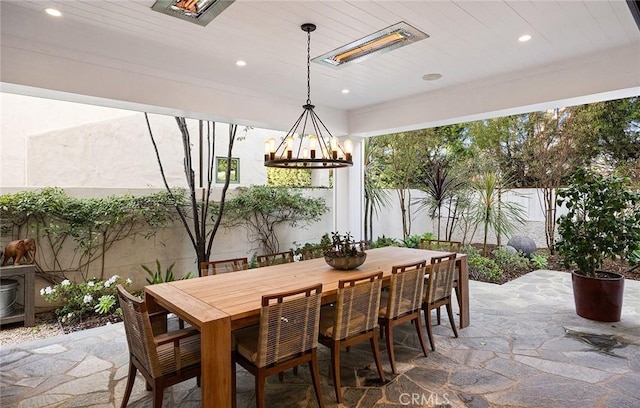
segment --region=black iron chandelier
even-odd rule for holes
[[[313,169],[338,168],[352,166],[352,144],[350,140],[345,140],[344,145],[340,144],[337,137],[333,136],[318,116],[314,111],[315,106],[311,104],[310,95],[310,33],[316,29],[315,24],[305,23],[300,28],[307,33],[307,98],[306,103],[303,107],[303,111],[279,145],[276,148],[276,141],[273,137],[265,142],[265,166],[270,167],[296,169],[306,168]],[[308,132],[307,125],[311,125]]]

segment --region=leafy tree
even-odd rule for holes
[[[427,194],[427,198],[421,200],[421,208],[427,208],[430,213],[430,218],[437,218],[437,239],[440,239],[441,233],[441,227],[442,207],[447,203],[451,205],[459,192],[466,184],[464,178],[454,172],[445,160],[433,161],[427,170],[422,172],[423,176],[419,188]]]
[[[590,143],[589,147],[597,150],[602,161],[617,169],[624,175],[631,177],[635,183],[640,183],[640,97],[627,98],[583,105],[573,108],[575,117],[574,124],[574,132],[582,135]]]
[[[267,168],[267,185],[277,187],[310,187],[312,183],[311,169],[291,169],[271,168]]]
[[[381,180],[385,186],[396,190],[399,200],[403,233],[403,239],[407,239],[411,233],[411,194],[410,189],[416,186],[416,178],[433,151],[435,137],[431,129],[379,136],[377,143],[381,146],[380,157],[381,164],[384,169],[381,175]]]
[[[252,186],[248,188],[242,187],[236,189],[237,195],[227,203],[224,216],[224,225],[228,227],[242,226],[247,229],[250,241],[259,243],[267,253],[279,253],[279,243],[276,228],[281,225],[287,225],[291,227],[304,226],[316,221],[329,210],[322,198],[311,198],[305,197],[299,192],[294,192],[287,188],[282,187]]]
[[[175,117],[181,135],[183,148],[183,166],[188,188],[187,194],[188,200],[188,206],[183,205],[183,198],[174,193],[168,184],[155,138],[152,132],[147,113],[145,113],[149,134],[154,148],[161,175],[166,189],[173,201],[175,208],[195,251],[197,259],[197,265],[209,261],[212,249],[213,241],[220,225],[224,211],[226,195],[230,181],[232,151],[237,132],[237,125],[229,124],[229,136],[227,148],[225,182],[223,187],[219,204],[214,204],[211,200],[212,187],[217,169],[215,163],[215,122],[209,122],[199,121],[200,150],[201,156],[206,148],[206,166],[204,170],[199,164],[199,185],[196,187],[196,172],[194,165],[191,139],[185,118]],[[210,228],[208,222],[215,206],[216,216],[213,224]],[[206,146],[203,146],[205,125],[206,123]],[[203,185],[203,174],[206,170],[206,178]],[[198,268],[201,276],[201,268]]]
[[[365,207],[364,220],[365,240],[371,240],[373,236],[373,216],[378,214],[381,209],[389,204],[389,194],[383,187],[383,183],[381,179],[383,168],[381,159],[383,150],[378,138],[369,138],[364,141],[364,189]]]
[[[555,197],[557,189],[561,187],[572,173],[580,166],[585,164],[589,159],[588,143],[583,135],[572,129],[576,119],[575,111],[565,108],[530,114],[529,117],[533,124],[533,133],[528,137],[526,150],[524,154],[525,161],[528,165],[527,172],[530,179],[541,191],[545,222],[545,234],[547,246],[553,254],[554,248],[557,205]]]
[[[628,178],[608,177],[581,168],[572,175],[570,186],[558,193],[558,203],[567,207],[567,213],[558,219],[558,229],[561,239],[557,244],[557,249],[567,265],[577,265],[578,270],[589,276],[596,276],[596,271],[601,268],[605,260],[619,257],[633,261],[640,246],[640,193],[633,191],[630,187]]]
[[[504,186],[508,183],[503,182],[496,173],[487,172],[472,182],[474,192],[475,201],[472,205],[476,226],[483,225],[483,255],[486,256],[487,252],[487,240],[488,232],[490,228],[495,231],[498,245],[500,245],[501,236],[512,233],[518,224],[524,224],[525,220],[524,215],[524,210],[520,204],[511,202],[504,202],[501,197],[508,189]]]

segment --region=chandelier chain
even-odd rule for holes
[[[307,104],[309,105],[311,104],[310,95],[310,40],[311,34],[309,30],[307,33],[307,87]]]

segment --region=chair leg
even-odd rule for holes
[[[427,331],[428,337],[431,347],[432,351],[435,351],[435,346],[431,325],[431,310],[427,307],[423,307],[424,314],[425,318],[425,323]]]
[[[441,311],[439,306],[436,310],[437,320],[437,325],[440,325],[441,323]]]
[[[375,363],[381,380],[384,384],[386,381],[382,367],[381,359],[380,355],[378,338],[375,331],[379,330],[376,328],[371,338],[370,337],[370,342],[374,358]]]
[[[325,405],[320,382],[320,376],[318,366],[317,349],[312,349],[312,356],[309,362],[309,366],[312,379],[317,400],[320,408],[324,408]]]
[[[162,408],[163,398],[164,389],[164,385],[163,384],[159,384],[156,382],[153,387],[153,407],[156,408]]]
[[[137,370],[135,366],[135,365],[130,362],[129,365],[129,369],[127,381],[125,391],[122,402],[121,407],[121,408],[125,408],[127,404],[131,394],[133,385],[135,380]]]
[[[415,325],[421,347],[425,356],[427,356],[428,355],[425,342],[424,335],[421,329],[420,317],[418,312],[418,316],[414,319],[413,320],[414,325]]]
[[[386,342],[386,346],[391,367],[392,373],[396,373],[395,362],[395,357],[393,343],[393,329],[390,321],[386,321],[384,325],[385,331]]]
[[[260,370],[255,377],[256,401],[256,408],[265,408],[266,404],[265,393],[265,385],[266,379]]]
[[[334,341],[331,347],[331,358],[333,373],[334,387],[336,395],[336,399],[338,403],[341,403],[342,401],[340,386],[340,341]]]
[[[455,323],[453,317],[453,315],[452,306],[450,302],[446,304],[446,307],[449,318],[450,323],[454,333],[454,335],[457,339],[458,337],[458,335]]]

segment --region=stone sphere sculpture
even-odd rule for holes
[[[529,256],[534,253],[537,249],[535,242],[530,238],[526,236],[522,235],[517,235],[510,238],[507,244],[508,245],[523,253],[524,255]]]

